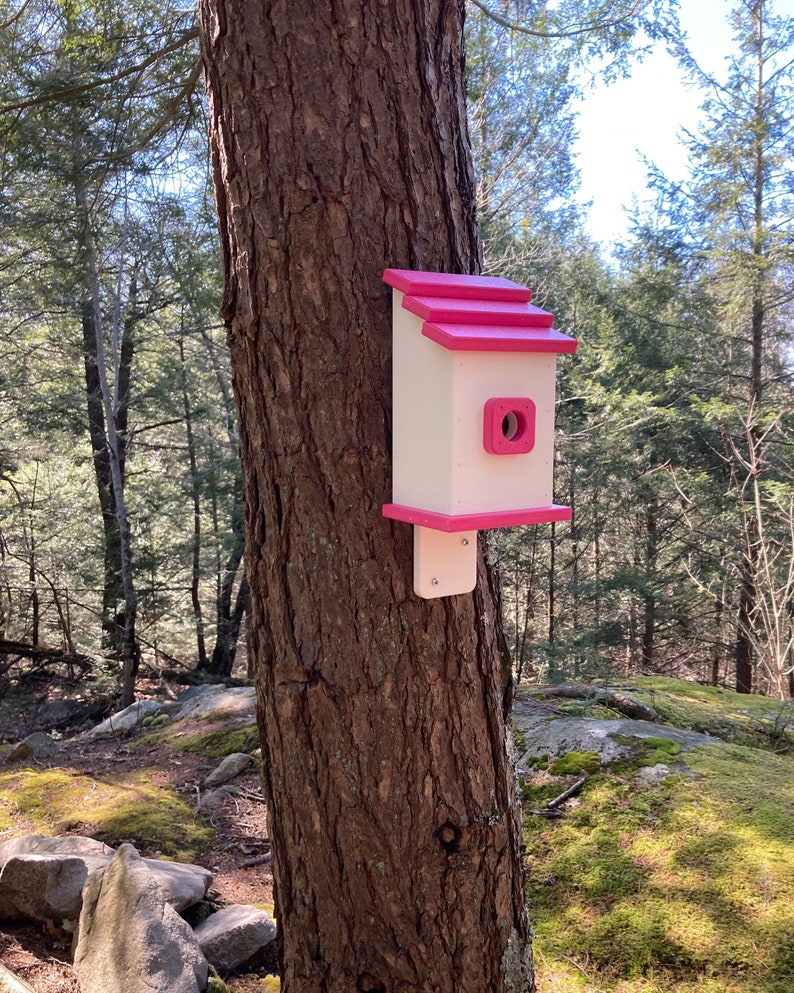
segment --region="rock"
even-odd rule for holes
[[[552,759],[572,751],[591,751],[597,753],[604,763],[631,755],[635,748],[633,741],[637,739],[664,737],[675,742],[685,749],[702,744],[714,744],[716,739],[707,735],[644,721],[626,719],[616,720],[602,720],[574,717],[553,717],[537,714],[522,708],[519,697],[513,712],[513,725],[523,733],[524,750],[517,763],[518,772],[525,772],[530,759],[546,754]]]
[[[671,767],[664,763],[657,763],[656,765],[637,769],[634,777],[641,783],[649,784],[659,782],[671,774]]]
[[[252,756],[246,753],[232,753],[224,758],[221,762],[205,779],[205,785],[210,786],[217,786],[230,780],[249,768],[253,764],[254,760]]]
[[[251,905],[230,905],[212,914],[195,929],[195,935],[206,958],[221,974],[236,969],[264,951],[275,941],[277,928],[275,923],[267,913]]]
[[[200,687],[192,687],[179,697],[180,707],[175,716],[176,721],[187,717],[196,717],[217,711],[247,717],[254,724],[256,717],[256,696],[254,687],[226,687],[222,685],[207,685]]]
[[[203,867],[190,864],[151,859],[143,859],[144,863],[153,874],[160,886],[167,902],[178,912],[196,904],[204,898],[212,882],[212,873]]]
[[[80,913],[83,887],[88,877],[88,869],[83,859],[75,856],[51,855],[33,855],[29,854],[9,857],[0,871],[0,918],[15,920],[24,919],[45,923],[49,919],[59,923],[66,919],[76,919]]]
[[[81,836],[70,836],[50,837],[36,834],[12,838],[0,843],[0,868],[11,856],[27,854],[47,854],[70,855],[98,854],[112,856],[114,849],[93,838]]]
[[[6,967],[0,964],[0,993],[36,993],[32,987]]]
[[[232,797],[237,795],[241,792],[240,788],[233,785],[228,785],[214,790],[202,796],[200,800],[199,805],[202,809],[216,807]]]
[[[143,700],[132,704],[84,733],[81,737],[89,740],[104,734],[111,734],[137,726],[148,716],[155,715],[161,711],[161,705],[155,700]]]
[[[7,877],[5,867],[0,874],[0,915],[14,918],[28,916],[27,910],[39,907],[51,910],[43,918],[40,913],[30,915],[33,919],[43,921],[47,916],[57,919],[76,917],[80,913],[82,884],[106,869],[114,854],[113,849],[93,839],[76,836],[52,838],[35,835],[10,840],[0,845],[0,867],[13,859],[22,863],[27,859],[31,860],[30,876],[25,880],[24,863],[14,867]],[[157,881],[167,902],[179,913],[203,899],[212,882],[212,872],[200,866],[145,858],[144,863]],[[75,873],[71,876],[63,875],[61,882],[49,881],[37,861],[46,857],[51,860],[50,876],[57,876],[56,862],[78,860],[83,866],[83,881],[74,893],[67,887],[67,879],[71,880],[70,886],[77,886],[77,869],[60,871]],[[21,876],[26,892],[21,895],[17,894],[17,881]]]
[[[58,746],[52,738],[43,732],[34,732],[17,743],[6,756],[6,762],[10,763],[30,759],[38,760],[59,754],[60,750]]]
[[[203,993],[207,986],[208,964],[190,927],[164,899],[160,886],[139,854],[131,845],[123,844],[103,872],[96,874],[86,885],[74,949],[74,969],[84,993]]]
[[[44,702],[36,707],[34,718],[35,724],[40,727],[57,728],[68,724],[78,717],[85,707],[85,703],[78,699],[65,699]]]

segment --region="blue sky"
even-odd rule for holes
[[[654,162],[669,178],[682,178],[686,173],[686,155],[676,137],[682,128],[697,128],[701,93],[685,85],[675,61],[660,48],[635,67],[629,79],[620,80],[608,87],[600,86],[584,100],[580,108],[579,130],[581,135],[575,149],[582,180],[581,201],[592,201],[587,228],[594,239],[605,244],[624,239],[628,232],[628,217],[622,208],[630,206],[633,196],[642,201],[645,196],[646,176],[642,155]],[[680,0],[681,18],[690,40],[690,48],[704,68],[719,75],[731,45],[731,33],[727,20],[734,0]],[[780,16],[794,16],[794,0],[777,0],[773,11]]]

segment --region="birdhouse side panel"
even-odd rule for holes
[[[556,358],[555,354],[456,352],[453,382],[453,474],[451,514],[471,514],[550,506],[552,502],[553,480]]]
[[[402,293],[394,290],[393,403],[393,501],[397,504],[450,514],[453,468],[453,457],[450,433],[453,402],[452,363],[450,353],[421,334],[423,320],[402,308]]]

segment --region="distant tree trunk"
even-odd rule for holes
[[[216,636],[212,654],[198,667],[214,675],[230,677],[234,666],[243,618],[248,610],[250,598],[250,589],[244,567],[240,578],[238,574],[243,560],[245,544],[241,480],[235,480],[231,517],[232,533],[232,546],[225,561],[222,565],[219,554],[217,564],[216,615]],[[217,527],[216,505],[214,507],[215,522]],[[237,584],[237,594],[235,598],[234,591]]]
[[[750,333],[749,338],[750,349],[747,466],[752,477],[759,480],[764,468],[761,427],[765,341],[768,335],[766,299],[768,231],[769,222],[766,202],[769,166],[767,151],[764,146],[769,123],[769,99],[764,75],[767,61],[764,49],[764,31],[766,24],[766,11],[762,1],[752,7],[755,63],[756,68],[755,109],[752,120],[753,148],[752,196],[753,206],[753,219],[749,258]],[[735,655],[737,693],[752,693],[755,667],[754,632],[759,560],[757,519],[751,512],[746,519],[745,548],[742,562],[740,602]]]
[[[473,183],[466,129],[462,45],[463,0],[265,4],[252,0],[202,0],[200,6],[216,188],[226,280],[224,303],[239,413],[247,532],[247,573],[251,584],[250,647],[255,659],[284,993],[523,993],[534,988],[517,813],[502,710],[500,603],[489,572],[482,568],[475,594],[425,602],[411,593],[412,529],[381,518],[381,504],[390,498],[390,294],[380,280],[384,266],[475,272],[480,248],[473,216]]]
[[[250,590],[243,563],[245,543],[245,532],[242,502],[242,481],[239,471],[239,440],[236,433],[235,403],[226,371],[218,361],[217,350],[206,332],[202,330],[202,338],[224,402],[229,449],[231,455],[229,473],[233,473],[234,484],[230,515],[232,543],[224,562],[218,543],[216,555],[216,638],[212,653],[206,664],[206,671],[222,676],[230,676],[234,666],[243,619],[248,610]],[[212,485],[212,518],[216,539],[219,534],[217,478]],[[217,465],[224,465],[222,457],[213,458],[214,474],[218,473]],[[238,593],[234,597],[235,585]],[[242,567],[242,575],[238,575]]]
[[[105,646],[114,650],[118,648],[120,640],[117,619],[118,606],[123,600],[119,533],[106,437],[104,412],[96,352],[96,333],[94,325],[94,310],[91,298],[81,301],[81,318],[89,437],[91,445],[95,478],[103,526],[104,575],[102,617],[102,626]]]
[[[131,533],[124,491],[125,441],[117,426],[117,415],[121,406],[120,391],[124,386],[125,376],[118,364],[114,369],[114,395],[112,395],[106,366],[99,270],[88,199],[81,172],[81,141],[78,129],[75,139],[74,192],[78,226],[79,271],[85,283],[91,316],[87,322],[85,304],[83,325],[85,350],[87,375],[89,365],[94,367],[99,393],[89,396],[89,404],[100,403],[104,419],[104,439],[113,505],[112,509],[117,525],[120,575],[123,597],[123,611],[120,618],[121,624],[120,652],[122,660],[121,706],[133,703],[135,685],[140,659],[136,630],[137,602],[132,569]],[[92,339],[86,343],[86,333],[92,333]],[[92,430],[99,428],[97,420]],[[125,351],[120,346],[119,356]],[[129,379],[125,379],[128,392]],[[124,405],[129,400],[125,394]]]
[[[29,507],[29,563],[28,576],[31,592],[31,636],[33,645],[38,646],[40,639],[40,600],[38,588],[37,555],[37,536],[35,514],[38,478],[38,463],[37,463]]]
[[[656,570],[659,547],[657,508],[653,500],[649,500],[645,513],[646,538],[645,579],[643,598],[643,627],[641,651],[641,672],[648,673],[653,672],[657,611],[656,599],[653,591],[653,584]]]
[[[232,599],[234,586],[243,551],[241,547],[239,554],[229,560],[226,572],[222,580],[220,596],[218,600],[216,640],[211,659],[207,667],[211,673],[227,677],[231,675],[234,666],[242,622],[250,602],[250,589],[245,571],[241,578],[232,609]]]
[[[716,632],[712,651],[711,674],[711,685],[715,687],[721,685],[720,672],[720,668],[722,652],[722,629],[723,597],[715,597],[715,624]]]
[[[192,414],[188,386],[188,375],[184,347],[184,339],[180,332],[179,349],[183,408],[191,485],[191,498],[193,519],[191,585],[191,600],[196,632],[198,669],[206,668],[208,663],[205,640],[203,615],[200,594],[201,562],[201,491],[197,463]]]
[[[742,563],[740,600],[737,621],[737,631],[735,651],[736,693],[751,693],[753,688],[753,676],[754,662],[752,638],[752,616],[755,604],[755,584],[756,576],[755,549],[750,543],[744,554]]]

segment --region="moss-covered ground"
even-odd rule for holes
[[[205,817],[196,817],[195,809],[170,788],[155,784],[147,769],[99,778],[81,774],[67,768],[21,768],[0,774],[0,831],[22,823],[28,832],[49,835],[85,833],[114,846],[128,840],[145,853],[155,853],[184,862],[195,861],[197,854],[211,845],[213,833]]]
[[[204,731],[196,731],[186,734],[170,727],[154,730],[138,739],[136,746],[142,748],[158,745],[166,745],[175,750],[198,753],[208,757],[219,759],[236,752],[252,753],[256,751],[259,745],[258,729],[254,724],[235,725]],[[204,723],[213,724],[213,720],[205,720]]]
[[[642,679],[631,688],[673,724],[710,733],[730,742],[700,747],[684,754],[663,735],[648,741],[632,762],[594,770],[591,753],[571,754],[564,763],[541,762],[520,785],[526,811],[539,808],[583,770],[592,774],[561,820],[552,820],[526,812],[524,820],[539,991],[548,993],[794,993],[794,755],[786,739],[788,719],[780,703],[670,680]],[[673,768],[682,760],[689,770],[652,783],[637,777],[637,769],[661,761]]]

